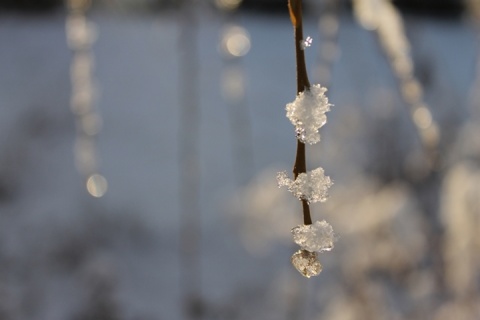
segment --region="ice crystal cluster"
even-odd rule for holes
[[[303,51],[304,50],[312,45],[313,40],[309,35],[306,39],[300,42],[300,47]]]
[[[277,180],[279,187],[286,186],[290,192],[292,192],[294,196],[300,200],[307,200],[308,203],[325,202],[328,196],[328,190],[333,184],[329,176],[325,176],[323,168],[318,168],[306,173],[300,173],[295,180],[290,179],[285,171],[277,173]]]
[[[327,89],[316,84],[298,94],[294,101],[286,105],[286,115],[287,117],[295,127],[297,137],[302,143],[315,144],[320,141],[320,135],[318,131],[327,121],[326,112],[330,111],[330,105],[325,94]]]
[[[299,245],[303,249],[312,252],[318,252],[329,251],[333,249],[335,239],[335,235],[332,226],[324,220],[320,221],[316,221],[314,224],[308,225],[300,225],[292,229],[293,238],[295,243]]]

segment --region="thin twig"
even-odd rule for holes
[[[301,46],[301,42],[303,41],[303,31],[302,8],[302,0],[289,0],[288,5],[291,19],[294,30],[294,35],[296,55],[297,94],[298,94],[310,88],[310,84],[307,73],[304,52]],[[297,140],[297,147],[295,163],[293,169],[294,178],[296,179],[300,173],[306,173],[306,161],[305,144],[299,140]],[[301,199],[302,203],[304,220],[304,224],[307,225],[312,224],[309,205],[306,199]]]

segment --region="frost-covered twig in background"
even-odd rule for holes
[[[68,44],[73,53],[71,68],[71,82],[72,86],[71,109],[75,117],[77,131],[75,145],[74,149],[76,166],[80,173],[86,177],[86,187],[89,194],[95,197],[101,197],[107,192],[107,180],[98,171],[98,158],[96,150],[96,138],[101,129],[102,120],[99,114],[94,107],[94,102],[96,93],[94,85],[93,75],[94,61],[93,54],[91,49],[96,37],[95,25],[87,19],[85,15],[91,1],[82,1],[70,0],[67,2],[68,8],[68,14],[66,24],[66,32]]]
[[[446,288],[445,277],[445,260],[440,253],[444,251],[442,239],[445,231],[443,225],[438,216],[441,196],[439,187],[443,178],[441,171],[445,160],[439,157],[440,128],[433,118],[429,107],[424,100],[423,89],[420,83],[414,75],[414,67],[410,52],[410,44],[406,36],[402,17],[390,0],[355,0],[353,4],[356,17],[362,26],[368,30],[375,30],[381,47],[385,53],[391,68],[397,78],[400,92],[404,101],[410,108],[410,115],[418,133],[428,162],[420,176],[416,177],[417,182],[412,185],[413,193],[421,206],[423,213],[422,230],[428,240],[428,255],[425,259],[432,265],[434,283],[437,292],[445,292]]]
[[[339,0],[328,0],[322,2],[320,9],[320,16],[318,20],[318,28],[319,32],[322,36],[322,44],[317,53],[317,65],[314,74],[314,78],[325,86],[326,88],[331,89],[332,70],[335,60],[338,55],[338,39],[340,27],[339,17],[340,9],[343,1]]]
[[[236,10],[242,1],[216,1],[215,4],[222,12],[223,24],[220,39],[219,50],[223,59],[223,63],[221,83],[221,89],[228,112],[230,122],[231,134],[232,159],[235,177],[239,185],[244,185],[250,180],[254,165],[252,126],[246,96],[245,73],[243,63],[243,57],[248,54],[251,45],[249,33],[246,29],[236,22]]]
[[[304,51],[311,43],[311,38],[303,39],[302,0],[289,0],[288,4],[291,19],[294,29],[294,37],[296,53],[297,88],[297,98],[286,106],[287,117],[295,127],[297,142],[296,158],[293,170],[293,179],[288,178],[287,172],[281,172],[277,174],[278,186],[285,186],[302,202],[304,224],[293,229],[294,241],[303,248],[292,256],[292,263],[299,272],[307,278],[318,275],[323,270],[315,252],[325,251],[327,247],[333,249],[333,229],[326,221],[316,222],[313,226],[309,207],[310,203],[326,201],[328,188],[332,185],[331,179],[324,175],[324,171],[321,167],[307,173],[305,147],[305,143],[314,144],[320,141],[319,129],[326,123],[326,112],[330,110],[328,99],[325,95],[326,89],[318,85],[310,85],[306,69]]]
[[[413,63],[410,53],[410,45],[405,33],[403,20],[400,14],[390,0],[354,0],[353,3],[355,15],[360,24],[367,30],[375,30],[381,46],[387,57],[392,70],[399,81],[400,91],[404,100],[410,106],[410,115],[419,135],[423,147],[429,158],[431,168],[438,166],[438,147],[440,136],[440,130],[438,125],[432,116],[430,108],[424,100],[422,86],[415,76]]]

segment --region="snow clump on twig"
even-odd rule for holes
[[[292,229],[292,233],[293,237],[295,243],[305,250],[312,252],[318,252],[329,251],[333,249],[334,245],[335,238],[335,234],[331,225],[324,220],[320,221],[316,221],[314,224],[308,225],[300,225]]]
[[[287,117],[295,127],[297,139],[304,143],[315,144],[320,141],[320,135],[318,131],[327,121],[326,112],[330,111],[330,106],[331,106],[325,93],[327,89],[318,84],[315,84],[298,94],[294,101],[286,105]]]
[[[277,181],[279,187],[286,186],[291,193],[300,200],[307,200],[308,203],[325,202],[328,197],[328,190],[333,184],[333,183],[329,176],[325,176],[323,168],[320,167],[306,173],[300,173],[295,180],[290,179],[285,171],[277,173]]]

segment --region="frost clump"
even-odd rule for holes
[[[323,168],[318,168],[306,173],[300,173],[295,180],[290,179],[285,171],[277,173],[277,180],[279,187],[286,186],[290,192],[294,193],[294,196],[301,200],[307,200],[308,203],[325,202],[328,197],[328,190],[333,184],[332,180],[327,176],[325,176]]]
[[[304,143],[313,144],[318,143],[320,140],[319,128],[323,126],[327,121],[326,112],[330,111],[330,105],[325,94],[327,89],[316,84],[297,95],[296,100],[286,105],[286,116],[296,128],[296,133],[297,139]]]
[[[318,260],[316,252],[311,252],[304,250],[300,250],[295,253],[291,256],[291,261],[295,268],[304,276],[308,278],[314,276],[318,276],[322,270],[322,266]]]
[[[302,50],[304,50],[312,45],[313,40],[309,35],[306,39],[300,42],[300,46]]]
[[[292,229],[293,238],[295,243],[299,245],[303,249],[312,252],[318,252],[329,251],[333,249],[334,245],[335,238],[335,234],[331,225],[324,220],[320,221],[316,221],[314,224],[308,225],[300,225]]]

